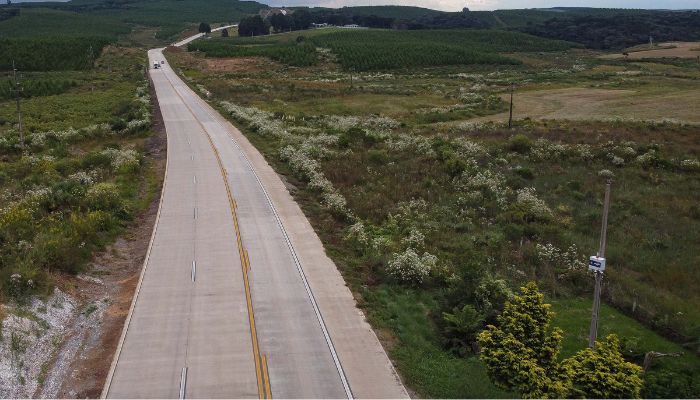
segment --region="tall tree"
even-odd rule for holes
[[[199,33],[203,33],[207,34],[211,33],[211,28],[209,24],[204,22],[202,22],[199,24],[198,31]]]
[[[294,12],[291,16],[293,20],[293,29],[298,30],[305,30],[310,28],[312,23],[312,15],[308,10],[304,9],[299,9]]]
[[[283,32],[291,29],[293,25],[293,21],[291,17],[287,15],[281,13],[272,15],[269,19],[270,24],[275,32]]]
[[[258,15],[254,15],[242,19],[239,23],[238,29],[239,31],[239,36],[250,36],[269,35],[269,25]]]

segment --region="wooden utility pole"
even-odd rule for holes
[[[20,144],[21,148],[24,148],[23,123],[22,121],[21,104],[21,94],[23,90],[20,84],[19,79],[17,72],[17,68],[15,66],[15,62],[13,59],[13,75],[15,83],[15,87],[13,90],[16,96],[16,105],[18,117],[18,127],[20,140]]]
[[[509,116],[509,120],[508,125],[509,129],[512,129],[513,111],[513,102],[514,88],[514,84],[511,84],[510,89],[510,101]]]
[[[597,337],[599,314],[603,275],[605,268],[605,253],[607,237],[607,231],[609,207],[610,202],[611,180],[607,180],[606,185],[604,207],[602,222],[601,235],[599,249],[596,257],[591,257],[589,264],[589,270],[593,271],[595,275],[595,287],[589,338],[589,347],[594,350]]]

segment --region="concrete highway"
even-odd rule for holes
[[[273,169],[241,133],[182,82],[167,64],[151,71],[168,138],[167,166],[159,213],[134,300],[102,395],[106,398],[398,398],[408,396],[381,345],[361,313],[333,262],[327,257],[318,236]],[[150,65],[165,59],[160,49],[149,51]]]

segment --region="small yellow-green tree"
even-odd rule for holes
[[[518,392],[524,398],[638,398],[643,384],[640,367],[624,360],[619,349],[619,339],[614,335],[608,336],[605,341],[597,343],[596,350],[585,348],[572,357],[559,362],[558,355],[561,346],[562,332],[558,327],[550,328],[553,313],[550,305],[542,303],[544,296],[539,291],[535,283],[531,282],[522,288],[520,293],[505,305],[503,313],[497,318],[498,326],[489,325],[486,330],[480,333],[478,340],[482,350],[480,358],[485,365],[490,378],[497,386]]]
[[[597,342],[595,351],[589,348],[580,351],[572,357],[562,362],[571,377],[572,387],[569,397],[574,398],[639,398],[643,383],[641,376],[642,369],[638,365],[625,361],[619,350],[620,346],[618,337],[614,335],[608,335],[605,341]]]
[[[503,313],[497,318],[498,326],[490,325],[477,337],[481,348],[481,359],[485,364],[489,376],[496,385],[504,389],[517,391],[523,398],[557,398],[564,397],[569,393],[570,383],[566,371],[557,359],[561,347],[562,333],[558,328],[549,329],[553,313],[550,305],[543,303],[544,295],[539,292],[535,283],[531,282],[521,289],[521,293],[505,304]]]

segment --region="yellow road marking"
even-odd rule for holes
[[[249,320],[255,365],[259,398],[261,399],[272,398],[267,372],[266,356],[260,354],[253,306],[248,274],[250,267],[249,260],[241,238],[237,215],[236,211],[237,205],[228,182],[228,174],[224,166],[217,148],[214,144],[212,139],[205,127],[196,117],[193,111],[166,75],[166,80],[167,78],[175,92],[190,112],[206,136],[210,145],[214,152],[221,172],[227,194],[236,234],[236,240],[242,267],[244,284]]]
[[[272,399],[271,389],[270,384],[269,375],[266,356],[263,354],[262,358],[263,370],[265,385],[265,392],[268,399]]]

